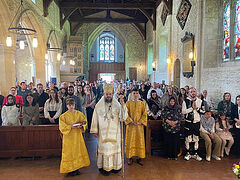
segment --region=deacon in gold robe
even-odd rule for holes
[[[59,128],[62,134],[63,134],[62,147],[62,156],[60,168],[60,173],[68,173],[68,176],[73,176],[78,175],[80,174],[79,169],[80,168],[91,165],[90,164],[90,162],[88,154],[82,134],[85,131],[87,123],[86,117],[84,116],[82,112],[79,111],[74,109],[75,107],[75,103],[74,99],[70,98],[66,100],[67,108],[69,109],[65,113],[60,116],[59,124]]]
[[[139,92],[136,88],[132,90],[132,99],[128,101],[127,101],[126,105],[128,113],[128,117],[125,121],[126,127],[125,148],[126,157],[128,158],[128,163],[130,166],[133,162],[132,156],[133,157],[137,157],[137,163],[141,165],[141,158],[145,158],[145,149],[144,130],[144,126],[147,126],[147,114],[145,102],[139,100]]]
[[[94,134],[94,136],[98,138],[97,155],[97,165],[101,174],[105,175],[109,175],[111,173],[116,173],[120,171],[122,167],[121,148],[121,136],[120,121],[127,118],[127,112],[125,104],[121,106],[119,102],[113,97],[113,84],[105,84],[103,88],[104,90],[104,95],[99,101],[96,105],[94,111],[93,115],[91,128],[90,132]]]

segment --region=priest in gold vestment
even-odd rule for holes
[[[113,97],[113,84],[105,84],[103,88],[104,90],[104,95],[96,105],[94,111],[93,115],[91,128],[90,132],[94,134],[94,136],[98,138],[97,155],[97,165],[101,174],[105,175],[109,175],[111,173],[116,173],[120,171],[122,167],[121,144],[121,134],[120,121],[127,118],[127,112],[125,104],[121,106],[119,102]]]
[[[86,118],[83,114],[83,113],[79,111],[74,109],[75,107],[75,103],[74,99],[70,98],[66,100],[67,108],[69,109],[65,113],[60,116],[59,124],[59,128],[62,134],[63,134],[62,145],[62,156],[60,168],[60,173],[68,173],[68,176],[73,176],[78,175],[80,174],[79,169],[80,168],[91,165],[90,164],[90,162],[88,154],[82,134],[86,129],[87,122]]]
[[[146,105],[144,101],[139,100],[139,93],[138,89],[133,89],[132,92],[132,99],[128,101],[127,101],[126,105],[128,113],[128,117],[125,121],[126,127],[125,148],[126,157],[128,158],[128,163],[130,166],[133,162],[132,156],[133,157],[137,157],[137,163],[141,165],[142,165],[140,161],[141,161],[142,158],[145,158],[145,149],[144,130],[144,126],[147,126],[147,116]]]

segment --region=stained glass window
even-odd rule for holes
[[[240,59],[240,0],[238,0],[236,4],[236,10],[235,25],[235,57],[236,59]]]
[[[230,42],[229,44],[230,38],[230,8],[229,4],[226,4],[224,11],[223,24],[224,35],[223,38],[223,59],[224,61],[228,61],[229,59],[229,48]]]
[[[115,53],[114,54],[115,49],[114,42],[115,44],[114,38],[109,37],[105,36],[107,37],[102,37],[100,40],[100,60],[105,61],[103,60],[108,61],[114,61]]]
[[[109,45],[107,44],[105,44],[105,60],[109,60]]]
[[[104,44],[100,44],[100,60],[104,60]]]

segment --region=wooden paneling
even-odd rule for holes
[[[162,120],[148,120],[148,124],[146,128],[146,153],[149,158],[151,155],[151,151],[155,149],[155,150],[161,148],[157,146],[160,144],[152,144],[152,140],[151,133],[153,131],[164,131],[162,127]],[[184,133],[184,127],[185,121],[182,120],[181,123],[181,128],[180,133]]]
[[[125,63],[107,63],[97,62],[93,62],[91,63],[90,64],[90,74],[89,72],[90,77],[90,81],[92,82],[98,79],[98,74],[101,73],[117,73],[115,74],[121,73],[125,73]]]
[[[137,68],[135,67],[133,68],[129,68],[129,79],[132,80],[137,80]]]
[[[0,157],[15,157],[22,156],[26,157],[31,156],[40,156],[57,155],[61,155],[61,141],[60,132],[57,125],[42,125],[40,126],[28,126],[4,127],[0,127]]]

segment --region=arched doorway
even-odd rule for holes
[[[178,86],[179,88],[180,86],[180,78],[181,68],[181,64],[179,59],[176,59],[174,65],[174,85]]]

